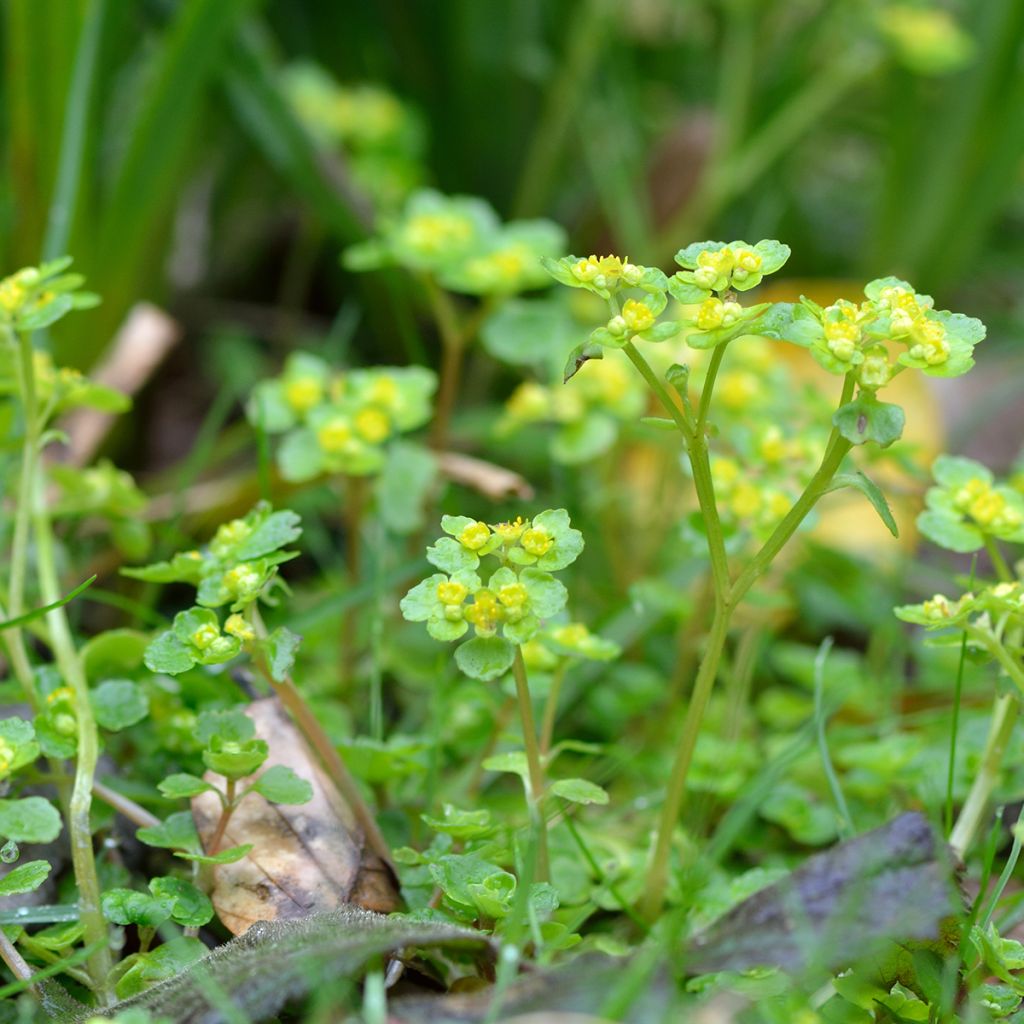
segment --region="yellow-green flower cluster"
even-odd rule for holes
[[[543,287],[550,283],[541,261],[561,251],[564,245],[564,232],[557,224],[544,220],[501,222],[492,208],[481,199],[464,196],[446,196],[432,190],[415,191],[398,216],[384,219],[377,237],[349,248],[343,258],[348,269],[364,271],[394,264],[415,271],[433,273],[444,288],[464,294],[505,296]]]
[[[65,272],[72,262],[69,256],[32,267],[22,268],[13,274],[0,280],[0,323],[5,323],[14,330],[24,332],[37,330],[50,325],[72,309],[84,309],[94,307],[100,301],[94,294],[80,290],[85,278],[81,275]]]
[[[957,24],[950,12],[940,7],[896,3],[884,5],[876,14],[876,23],[881,34],[895,50],[900,61],[911,70],[923,74],[942,74],[958,70],[969,61],[974,51],[973,39]]]
[[[510,667],[515,645],[524,644],[537,634],[542,622],[559,614],[568,600],[564,585],[551,574],[569,566],[583,549],[583,536],[571,526],[565,509],[548,510],[532,518],[489,524],[467,517],[444,516],[441,525],[446,535],[426,550],[428,560],[440,570],[414,586],[401,601],[401,612],[408,621],[425,622],[430,635],[442,642],[461,638],[473,627],[474,639],[461,646],[455,656],[465,672],[478,678],[493,678]],[[488,556],[496,566],[485,583],[477,571]]]
[[[931,376],[954,377],[967,372],[973,365],[972,348],[985,337],[985,326],[978,320],[960,314],[934,310],[932,297],[918,293],[905,281],[890,277],[870,282],[865,288],[866,300],[858,304],[842,299],[824,308],[804,298],[792,310],[791,321],[781,332],[785,339],[808,348],[817,362],[830,372],[845,375],[852,372],[863,391],[876,392],[906,367],[919,369]],[[893,360],[891,343],[903,344],[906,349]]]
[[[425,147],[425,133],[420,118],[405,104],[390,92],[371,84],[341,85],[324,69],[310,62],[295,62],[283,74],[284,91],[297,115],[311,136],[324,147],[344,151],[353,180],[381,207],[389,209],[400,203],[420,182],[424,175],[422,160]]]
[[[559,426],[551,440],[550,450],[553,460],[566,464],[578,464],[595,458],[607,451],[616,441],[622,423],[633,421],[642,413],[646,399],[642,384],[622,353],[609,350],[604,358],[588,360],[569,382],[546,386],[532,380],[521,383],[506,402],[504,413],[498,427],[499,433],[508,434],[528,424],[551,423]]]
[[[1024,625],[1024,585],[1018,580],[992,584],[976,592],[967,592],[954,600],[940,593],[918,604],[897,607],[894,611],[901,620],[923,626],[930,630],[938,630],[970,624],[989,630],[993,623],[998,623],[998,632],[1004,634],[1007,627]]]
[[[323,360],[309,353],[297,352],[288,357],[281,377],[260,383],[254,391],[247,410],[251,423],[267,433],[284,435],[275,455],[282,476],[289,481],[304,481],[328,472],[361,475],[376,473],[383,466],[386,443],[397,435],[419,428],[429,419],[436,378],[432,371],[421,367],[378,368],[335,373]]]
[[[926,509],[918,516],[917,524],[923,535],[940,546],[952,551],[967,553],[982,549],[987,538],[1024,545],[1024,495],[1009,485],[997,483],[992,472],[985,466],[966,457],[942,455],[935,460],[932,471],[937,484],[926,493]]]

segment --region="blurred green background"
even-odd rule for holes
[[[209,337],[232,324],[281,351],[315,333],[329,349],[355,345],[355,362],[435,361],[436,344],[416,282],[399,274],[349,275],[337,258],[415,184],[484,196],[504,217],[545,215],[566,226],[573,252],[611,250],[666,267],[678,246],[703,237],[779,237],[794,248],[789,276],[849,279],[894,273],[935,294],[938,305],[967,309],[990,325],[989,355],[1020,343],[1024,315],[1019,284],[1024,257],[1024,5],[1018,0],[949,4],[839,0],[379,0],[375,3],[231,0],[4,0],[1,238],[5,271],[67,251],[104,301],[100,309],[53,330],[56,359],[85,368],[97,361],[132,305],[143,298],[164,305],[185,328],[185,341],[166,372],[190,375],[202,364],[216,392],[228,366],[243,391],[259,371],[210,350]],[[352,107],[353,86],[383,86],[401,105]],[[296,101],[299,62],[315,79],[309,108]],[[331,125],[331,103],[349,102],[349,122]],[[378,133],[366,119],[387,121]]]

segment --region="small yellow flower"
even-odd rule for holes
[[[47,704],[52,705],[66,703],[70,705],[74,705],[74,692],[71,687],[64,686],[56,689],[47,696]]]
[[[323,383],[315,377],[299,377],[287,381],[284,386],[284,394],[286,402],[296,413],[303,414],[318,404],[322,399],[324,392]]]
[[[491,535],[490,529],[485,523],[477,521],[464,528],[460,533],[457,539],[461,545],[471,551],[478,551],[487,543]]]
[[[973,477],[957,490],[953,496],[954,505],[961,512],[967,511],[971,504],[989,491],[990,487],[987,481],[979,477]]]
[[[548,390],[537,382],[527,381],[518,386],[506,403],[507,412],[514,418],[526,422],[540,420],[546,418],[551,411],[552,401]],[[592,360],[586,366],[596,362]]]
[[[554,628],[551,633],[552,638],[558,643],[567,647],[575,647],[587,641],[591,634],[584,623],[570,623]]]
[[[465,609],[464,614],[465,619],[473,624],[478,634],[485,636],[494,634],[503,616],[502,608],[493,592],[486,590],[480,590],[475,594],[473,603]]]
[[[753,250],[746,248],[740,248],[734,252],[735,261],[737,268],[749,273],[755,273],[760,271],[763,263],[762,257]]]
[[[406,241],[412,247],[428,254],[442,254],[448,247],[465,245],[473,236],[473,224],[465,217],[449,212],[420,213],[411,218],[405,226],[404,231]]]
[[[762,387],[759,378],[753,373],[743,370],[733,370],[722,374],[719,379],[716,397],[727,408],[733,411],[738,411],[747,407],[749,403],[759,395]]]
[[[537,557],[541,557],[549,551],[554,542],[554,538],[543,528],[531,527],[523,532],[521,539],[521,545],[528,553]]]
[[[716,329],[722,325],[724,317],[724,305],[721,300],[712,297],[702,302],[697,312],[696,325],[700,330],[705,331]]]
[[[968,513],[980,526],[985,527],[999,526],[999,521],[1006,511],[1006,501],[1004,497],[994,490],[988,489],[973,501],[968,508]]]
[[[865,353],[865,357],[858,371],[859,382],[865,387],[876,390],[888,383],[892,376],[892,372],[884,346],[874,346]]]
[[[261,575],[249,563],[241,563],[224,572],[223,581],[228,590],[235,594],[250,591],[259,585]]]
[[[391,431],[389,421],[386,415],[378,409],[370,407],[362,410],[355,415],[354,422],[355,430],[363,439],[372,444],[379,444],[387,439]]]
[[[341,454],[351,447],[353,439],[352,429],[348,420],[340,416],[336,416],[325,422],[317,431],[317,440],[322,449],[329,454]]]
[[[628,299],[624,304],[622,311],[622,317],[628,329],[635,334],[648,329],[656,322],[656,316],[647,305],[634,299]]]
[[[249,642],[255,639],[255,633],[253,629],[241,614],[236,613],[230,615],[227,619],[224,625],[225,632],[244,642]]]
[[[218,554],[235,546],[249,536],[251,529],[247,523],[240,519],[235,519],[219,526],[210,546],[214,553]]]
[[[200,650],[205,651],[218,640],[222,638],[218,627],[212,624],[204,624],[192,633],[190,639],[193,645]]]
[[[447,607],[454,606],[460,606],[465,600],[469,592],[467,587],[463,584],[454,580],[438,583],[436,594],[441,603]]]
[[[501,605],[510,612],[518,612],[522,610],[528,599],[526,588],[519,582],[503,586],[498,591],[497,598]]]
[[[942,619],[951,617],[954,609],[948,599],[944,595],[936,594],[933,598],[924,602],[922,606],[923,611],[926,617],[933,621],[938,621]]]
[[[747,481],[743,481],[737,485],[731,496],[729,504],[732,511],[738,518],[745,519],[755,516],[762,507],[762,498],[760,492],[756,486]]]
[[[765,431],[760,440],[758,448],[760,455],[765,461],[773,463],[778,462],[785,458],[788,452],[788,447],[781,430],[777,425],[772,425]]]
[[[930,365],[938,365],[947,361],[950,353],[950,346],[946,338],[946,331],[942,323],[921,317],[914,322],[909,333],[909,355],[914,358],[923,360]]]
[[[511,544],[516,542],[523,533],[526,528],[526,524],[520,515],[513,521],[508,521],[494,525],[493,530],[501,537],[504,544]]]

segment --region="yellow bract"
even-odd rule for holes
[[[489,635],[495,632],[502,617],[502,609],[493,593],[488,590],[481,590],[476,593],[473,604],[466,608],[464,615],[465,619],[474,625],[478,633],[482,635]]]
[[[494,532],[499,535],[504,543],[509,544],[513,543],[518,540],[526,528],[526,525],[521,516],[517,516],[517,518],[513,521],[496,524],[493,528]]]
[[[516,612],[522,610],[528,599],[526,588],[521,583],[512,583],[501,587],[498,592],[497,599],[509,612]]]
[[[912,325],[909,332],[910,339],[912,343],[909,352],[910,356],[917,359],[922,359],[930,365],[937,365],[947,361],[950,353],[950,347],[946,337],[946,331],[943,324],[920,316]]]

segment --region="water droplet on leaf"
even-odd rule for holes
[[[0,849],[0,860],[4,863],[12,863],[18,860],[20,853],[17,843],[12,840],[8,840]]]

